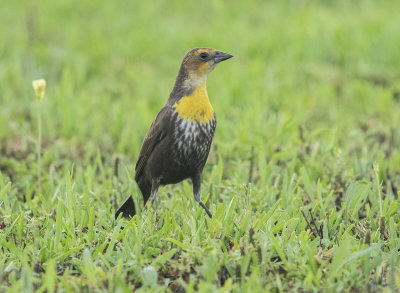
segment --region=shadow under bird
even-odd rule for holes
[[[150,198],[153,206],[160,185],[174,184],[190,178],[192,182],[194,198],[211,218],[212,214],[202,201],[201,194],[201,174],[209,153],[216,126],[216,116],[209,99],[206,87],[207,76],[219,63],[232,57],[232,55],[210,48],[196,48],[189,51],[184,57],[172,91],[167,102],[154,119],[143,143],[136,166],[135,180],[140,188],[145,205]],[[130,195],[115,214],[116,219],[122,213],[124,217],[131,217],[136,213],[133,199]]]

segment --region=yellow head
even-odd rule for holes
[[[220,62],[228,59],[233,57],[232,55],[222,52],[212,48],[196,48],[191,50],[184,56],[178,76],[175,85],[178,85],[182,87],[186,90],[192,91],[200,86],[205,83],[208,75]]]

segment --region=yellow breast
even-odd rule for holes
[[[206,123],[210,121],[214,118],[214,111],[212,106],[209,100],[208,95],[205,83],[192,92],[191,96],[184,96],[177,102],[173,106],[179,115],[179,116],[192,122]]]

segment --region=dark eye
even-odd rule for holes
[[[208,56],[208,54],[204,52],[199,55],[201,59],[205,60]]]

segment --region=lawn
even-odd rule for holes
[[[259,0],[237,1],[125,1],[21,1],[0,2],[0,292],[166,292],[300,292],[394,292],[400,288],[400,34],[400,1],[265,1]],[[218,67],[208,78],[208,92],[218,119],[217,129],[208,161],[203,171],[202,196],[214,216],[211,220],[193,198],[190,181],[161,188],[154,206],[130,219],[113,219],[116,208],[130,194],[140,203],[141,194],[134,180],[134,168],[143,139],[154,117],[167,100],[183,56],[189,49],[200,46],[213,47],[236,56]],[[36,100],[31,81],[46,78],[47,86],[44,100]]]

